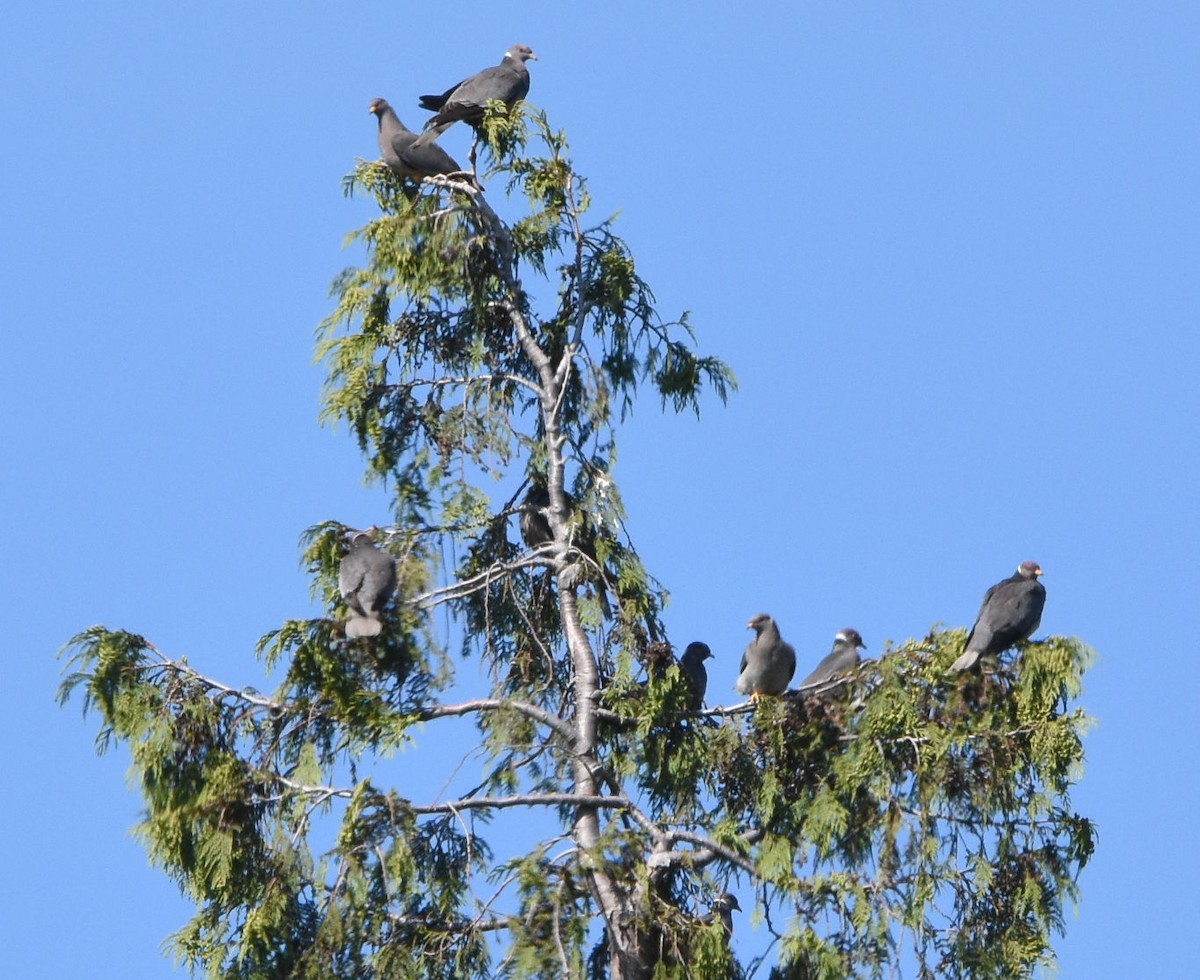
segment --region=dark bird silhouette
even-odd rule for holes
[[[441,127],[419,135],[406,128],[386,99],[378,98],[371,102],[369,110],[378,119],[378,141],[384,163],[400,177],[418,181],[427,176],[434,176],[458,172],[462,169],[435,141],[445,127]]]
[[[426,124],[425,129],[462,120],[475,127],[481,122],[488,102],[494,100],[503,102],[509,109],[528,94],[530,78],[525,62],[538,59],[528,45],[518,44],[508,49],[499,65],[485,69],[451,87],[440,95],[424,95],[419,98],[421,107],[436,113]]]
[[[533,484],[519,506],[519,524],[522,537],[527,547],[534,549],[553,541],[553,534],[549,519],[551,502],[546,486]],[[585,523],[576,530],[574,544],[589,561],[598,564],[593,530]],[[563,495],[569,514],[578,510],[578,503],[571,493],[564,490]]]
[[[802,681],[798,686],[802,688],[824,684],[854,668],[860,661],[859,648],[866,649],[866,645],[857,631],[847,627],[837,633],[830,653],[824,657],[815,670]]]
[[[549,522],[550,502],[548,490],[545,486],[534,484],[529,489],[519,506],[519,525],[522,538],[528,548],[536,549],[553,541],[553,533]],[[574,507],[574,499],[564,492],[568,507]]]
[[[715,921],[720,921],[727,937],[731,937],[733,932],[732,910],[742,911],[736,896],[729,892],[722,892],[711,906],[711,911],[700,919],[704,925],[710,925]]]
[[[547,486],[535,483],[530,487],[518,508],[518,520],[522,538],[528,548],[536,549],[553,541],[553,533],[549,518],[551,506]],[[595,542],[595,533],[590,524],[584,522],[576,528],[572,543],[591,565],[599,566]],[[611,607],[602,581],[598,587],[598,596],[605,618],[611,617]],[[571,493],[564,490],[563,495],[569,514],[578,509],[578,503]]]
[[[689,701],[689,709],[695,711],[702,710],[707,687],[707,672],[703,662],[713,657],[711,650],[707,644],[695,640],[688,645],[679,661],[679,665],[691,691],[691,697]]]
[[[735,684],[735,691],[756,700],[765,695],[777,696],[785,692],[795,672],[796,660],[794,648],[782,640],[779,630],[774,620],[766,613],[758,613],[749,622],[747,627],[756,630],[756,637],[747,647],[742,657],[739,676]]]
[[[348,553],[343,557],[339,570],[339,586],[341,594],[349,609],[350,616],[345,626],[346,635],[352,638],[378,636],[382,629],[381,614],[396,588],[396,565],[392,556],[379,550],[368,533],[360,532],[353,535]]]
[[[967,638],[964,651],[951,667],[955,672],[971,668],[981,656],[996,654],[1028,639],[1040,624],[1046,596],[1045,588],[1038,580],[1043,573],[1041,567],[1034,561],[1026,561],[1019,565],[1015,574],[991,587],[986,593],[976,621]]]

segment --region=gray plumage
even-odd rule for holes
[[[344,630],[350,638],[377,636],[382,630],[381,614],[396,588],[396,565],[392,556],[379,550],[366,532],[354,534],[347,554],[343,557],[339,571],[339,588],[350,614]]]
[[[802,681],[798,687],[802,688],[824,684],[856,667],[860,663],[859,648],[866,649],[866,645],[857,631],[847,627],[837,633],[830,653],[824,657],[815,670]]]
[[[759,613],[750,620],[747,627],[756,630],[756,637],[747,647],[742,657],[739,676],[735,684],[735,691],[756,700],[763,695],[779,695],[785,692],[795,672],[796,660],[794,648],[782,640],[779,630],[774,620],[767,614]]]
[[[369,110],[378,119],[378,141],[384,163],[398,176],[418,181],[427,176],[434,176],[458,172],[462,169],[435,141],[444,129],[443,126],[419,136],[406,128],[386,99],[378,98],[371,102]]]
[[[453,86],[440,95],[424,95],[420,97],[420,107],[437,112],[426,124],[427,128],[464,120],[476,127],[482,119],[488,102],[494,99],[503,102],[509,109],[528,94],[530,78],[525,61],[538,59],[527,45],[520,44],[512,47],[506,52],[500,64],[483,70]]]
[[[709,913],[702,917],[701,921],[705,925],[710,925],[715,921],[720,921],[727,937],[731,937],[733,932],[732,910],[742,911],[736,896],[729,892],[722,892],[713,904]]]
[[[692,695],[689,702],[690,710],[697,711],[702,710],[707,687],[707,672],[703,662],[713,657],[711,650],[706,643],[695,641],[688,645],[679,661],[679,665],[689,686]]]
[[[1019,566],[1015,574],[991,587],[986,593],[976,621],[967,638],[964,651],[951,667],[954,672],[971,668],[981,656],[994,655],[1028,639],[1040,624],[1046,596],[1045,588],[1037,579],[1044,573],[1036,562],[1026,561]]]

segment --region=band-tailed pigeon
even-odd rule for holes
[[[707,686],[707,672],[703,662],[713,657],[711,650],[707,644],[695,640],[688,645],[679,661],[679,665],[688,684],[692,695],[689,701],[689,709],[695,711],[702,710]]]
[[[440,95],[424,95],[420,97],[420,107],[437,112],[426,124],[426,128],[463,120],[475,127],[482,120],[487,103],[492,100],[502,101],[509,109],[528,94],[531,80],[525,62],[538,59],[527,45],[520,44],[512,47],[506,52],[500,64],[483,70],[453,86]]]
[[[951,667],[955,672],[971,668],[981,656],[996,654],[1028,639],[1040,624],[1046,596],[1045,587],[1037,580],[1043,573],[1041,567],[1035,561],[1026,561],[1019,565],[1015,574],[991,587],[986,593],[976,621],[967,639],[964,651]]]
[[[367,533],[359,532],[353,536],[348,553],[343,557],[339,571],[339,589],[351,614],[345,626],[346,635],[352,638],[378,636],[382,630],[381,613],[396,588],[396,565],[392,556],[379,550]]]
[[[866,649],[866,645],[857,631],[851,628],[846,628],[837,633],[830,653],[824,657],[815,670],[798,685],[801,688],[822,685],[845,673],[860,663],[858,648]]]
[[[785,692],[795,672],[796,660],[794,648],[782,640],[779,630],[774,620],[766,613],[758,613],[749,622],[747,627],[756,630],[756,637],[747,647],[742,657],[739,676],[735,684],[735,691],[756,700],[765,695],[777,696]]]
[[[520,532],[527,548],[536,549],[553,541],[553,532],[549,521],[550,507],[550,496],[546,486],[534,483],[529,489],[518,508]],[[595,543],[595,535],[591,526],[585,522],[576,530],[573,541],[574,545],[590,563],[599,564]],[[605,618],[611,616],[611,606],[602,583],[598,590],[598,595]],[[574,496],[564,490],[564,499],[569,511],[573,512],[579,508]]]
[[[549,520],[550,500],[548,489],[543,485],[533,484],[519,506],[519,523],[522,537],[527,547],[534,549],[553,541],[553,534]],[[594,535],[591,526],[585,523],[576,531],[574,544],[588,560],[598,564]],[[578,509],[578,503],[571,493],[564,490],[563,494],[568,510],[572,513]]]
[[[519,507],[519,525],[522,538],[529,549],[536,549],[553,541],[553,533],[549,522],[550,500],[547,487],[534,484],[529,489]],[[573,499],[564,493],[569,507],[573,505]]]
[[[385,99],[377,98],[370,103],[369,110],[378,119],[378,139],[382,157],[386,165],[400,177],[419,181],[424,177],[458,172],[462,169],[435,141],[445,127],[419,135],[407,129]]]
[[[710,925],[716,921],[720,921],[727,937],[731,937],[733,932],[732,910],[742,911],[736,896],[729,892],[722,892],[712,905],[710,912],[701,918],[701,922],[705,925]]]

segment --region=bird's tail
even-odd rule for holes
[[[424,146],[436,141],[438,137],[453,125],[453,122],[440,124],[431,127],[427,126],[423,133],[414,140],[412,145],[414,148]]]
[[[951,665],[951,670],[957,672],[969,669],[974,666],[980,655],[979,651],[967,650]]]
[[[345,626],[346,635],[350,638],[371,637],[378,636],[382,630],[382,624],[380,620],[355,614],[352,613]]]

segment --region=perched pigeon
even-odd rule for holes
[[[857,631],[848,627],[837,633],[830,653],[824,657],[815,670],[799,684],[800,688],[824,684],[843,674],[857,665],[860,661],[858,648],[866,649],[866,645]]]
[[[519,507],[519,523],[522,537],[528,548],[535,549],[553,540],[553,533],[549,522],[550,498],[546,486],[534,484],[530,488]],[[590,526],[584,524],[575,533],[575,546],[592,562],[598,563],[593,532]],[[569,511],[573,512],[578,509],[578,503],[572,495],[564,490],[564,499]]]
[[[689,702],[689,710],[698,711],[702,709],[707,686],[707,672],[703,661],[714,657],[708,645],[697,641],[688,645],[679,661],[679,665],[690,687],[692,696]]]
[[[550,508],[549,494],[546,487],[534,484],[529,489],[519,507],[519,525],[522,538],[529,549],[536,549],[553,541],[553,535],[548,516]],[[573,499],[567,496],[568,507],[574,504]]]
[[[1046,596],[1045,587],[1037,580],[1043,573],[1037,562],[1027,561],[1019,565],[1015,574],[991,587],[986,593],[976,621],[967,639],[964,651],[950,668],[955,671],[966,670],[973,666],[980,656],[996,654],[1028,639],[1039,626]]]
[[[346,635],[351,638],[377,636],[382,630],[380,614],[395,590],[396,582],[396,568],[394,559],[376,547],[369,534],[360,532],[352,538],[348,553],[343,557],[339,571],[339,586],[342,596],[351,613],[345,627]]]
[[[499,65],[485,69],[453,86],[441,95],[424,95],[420,97],[420,107],[437,112],[426,124],[427,128],[464,120],[474,127],[482,120],[487,103],[492,100],[502,101],[509,109],[528,94],[531,80],[525,62],[538,59],[527,45],[515,45],[507,51]]]
[[[378,119],[378,140],[384,162],[398,176],[418,181],[423,177],[459,172],[461,168],[435,141],[442,128],[432,131],[420,136],[407,129],[397,116],[394,110],[385,99],[377,98],[370,103],[369,110]]]
[[[700,919],[705,926],[719,920],[727,937],[731,937],[733,932],[732,910],[742,911],[736,896],[729,892],[722,892],[711,907],[711,911]]]
[[[549,521],[550,499],[547,487],[535,483],[531,486],[518,508],[520,532],[527,548],[536,549],[553,541],[553,532]],[[585,523],[576,530],[574,536],[574,545],[590,563],[599,564],[595,543],[595,536],[591,526]],[[611,616],[611,607],[605,590],[602,585],[597,592],[605,617]],[[572,495],[564,490],[564,498],[570,512],[578,509],[578,503]]]
[[[796,661],[794,648],[782,640],[777,624],[769,615],[760,612],[750,620],[747,627],[756,630],[756,637],[747,647],[742,658],[739,676],[735,684],[735,691],[756,700],[763,695],[779,695],[785,692],[795,672]]]

